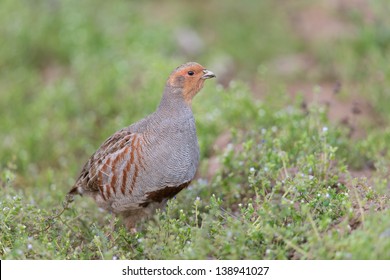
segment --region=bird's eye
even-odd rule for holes
[[[188,71],[188,75],[192,76],[193,74],[194,76],[194,72],[192,71]]]

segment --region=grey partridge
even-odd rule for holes
[[[68,195],[72,197],[77,194],[90,196],[95,200],[98,206],[123,217],[125,225],[131,231],[135,230],[137,222],[151,215],[159,208],[163,208],[169,199],[188,186],[195,175],[199,160],[199,149],[194,118],[191,106],[192,99],[202,88],[206,79],[216,77],[213,73],[197,63],[189,62],[180,66],[173,71],[167,80],[161,101],[156,111],[143,119],[129,126],[118,131],[106,140],[85,164],[75,184]]]

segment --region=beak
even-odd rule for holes
[[[204,71],[203,69],[204,76],[203,74],[202,79],[207,79],[216,77],[216,75],[212,72],[206,69]]]

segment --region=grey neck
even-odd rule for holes
[[[184,100],[182,92],[182,88],[173,87],[168,85],[166,85],[161,101],[157,109],[156,113],[160,115],[169,116],[173,116],[178,114],[182,116],[188,115],[192,115],[192,111],[190,106]]]

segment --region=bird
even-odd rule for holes
[[[182,190],[189,186],[194,177],[198,167],[200,155],[194,116],[192,110],[192,101],[195,96],[203,87],[206,80],[217,76],[196,62],[187,62],[173,70],[166,82],[160,103],[154,112],[135,123],[116,132],[106,140],[88,160],[83,167],[75,183],[66,196],[73,200],[75,195],[85,195],[93,198],[99,207],[121,217],[126,228],[132,232],[137,232],[137,224],[153,215],[157,209],[163,209],[169,199],[174,197]]]

